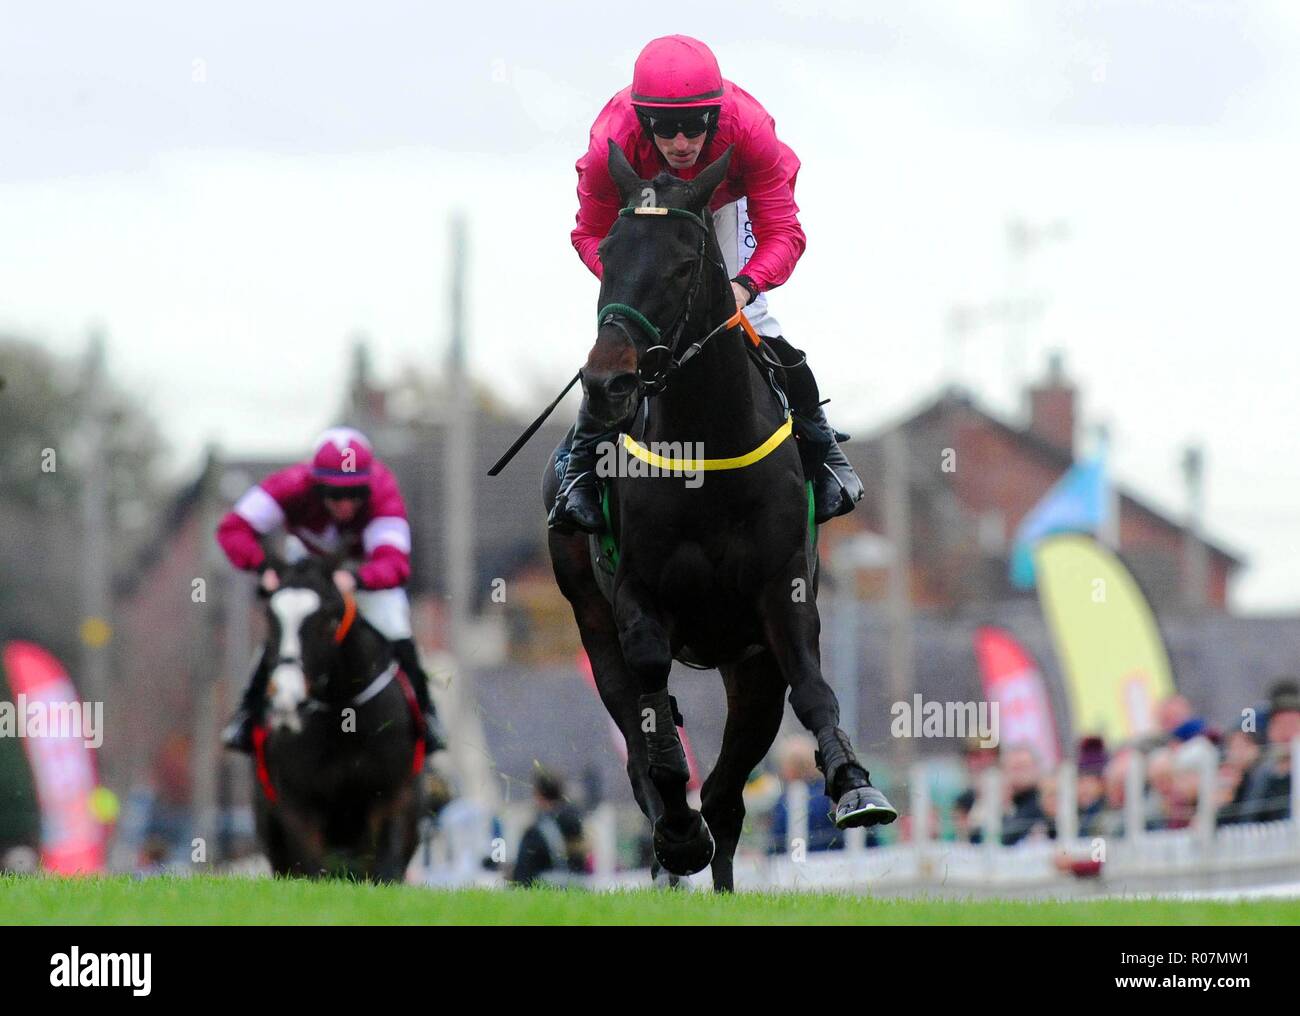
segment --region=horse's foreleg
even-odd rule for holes
[[[652,826],[663,813],[663,804],[658,791],[650,779],[646,747],[641,733],[638,700],[640,690],[623,657],[612,607],[596,583],[585,536],[563,536],[550,530],[548,545],[557,581],[563,594],[570,603],[584,648],[590,661],[597,690],[606,709],[624,737],[627,754],[627,773],[635,799]],[[553,490],[547,500],[553,500]]]
[[[381,882],[403,882],[410,859],[415,850],[416,796],[413,780],[395,794],[393,799],[376,810],[371,819],[374,856],[370,877]]]
[[[646,754],[650,778],[662,801],[663,813],[654,826],[655,855],[669,872],[680,875],[694,874],[710,862],[714,850],[713,841],[700,814],[690,807],[686,797],[689,768],[678,732],[667,684],[672,662],[668,634],[655,605],[634,580],[624,579],[616,589],[614,613],[622,656],[640,693],[637,705],[641,738]]]
[[[702,787],[702,812],[718,846],[711,864],[715,891],[724,892],[734,890],[733,861],[745,814],[743,791],[748,776],[767,754],[779,728],[784,710],[783,697],[785,682],[771,653],[764,651],[737,665],[720,667],[727,693],[727,715],[722,744],[717,763]]]
[[[328,874],[325,837],[321,816],[308,815],[301,809],[286,802],[280,802],[277,814],[281,832],[285,858],[288,862],[290,873],[310,877],[317,877]]]
[[[818,739],[818,764],[825,777],[827,794],[836,802],[835,823],[840,828],[890,823],[898,813],[879,790],[871,786],[867,770],[859,763],[846,733],[839,726],[839,708],[837,698],[820,670],[820,620],[816,605],[806,594],[804,556],[802,551],[793,556],[784,576],[767,585],[761,600],[766,641],[791,689],[789,700],[801,723]]]
[[[627,756],[626,772],[637,804],[652,825],[663,814],[664,806],[658,790],[650,777],[647,747],[640,728],[639,687],[624,661],[611,608],[602,595],[595,590],[595,600],[573,605],[583,645],[591,665],[596,688],[603,704],[624,738]]]

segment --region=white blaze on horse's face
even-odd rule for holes
[[[269,687],[272,727],[289,727],[296,732],[301,726],[297,708],[308,698],[307,682],[302,663],[301,628],[303,621],[321,607],[320,595],[310,589],[288,588],[276,591],[270,598],[270,606],[280,624],[280,640],[277,663],[272,672]]]

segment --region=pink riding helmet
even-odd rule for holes
[[[630,99],[634,106],[660,112],[666,109],[688,109],[719,106],[723,96],[723,80],[716,58],[707,45],[696,39],[681,34],[655,38],[643,48],[635,63]]]
[[[326,431],[317,439],[311,465],[313,478],[316,483],[335,488],[365,487],[369,485],[374,456],[370,442],[362,433],[350,427],[334,427]]]

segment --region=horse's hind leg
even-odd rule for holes
[[[806,582],[803,551],[791,557],[786,574],[765,587],[762,603],[766,640],[791,690],[789,699],[797,717],[818,740],[819,766],[826,778],[827,793],[836,802],[835,823],[838,828],[884,824],[894,821],[898,813],[879,790],[871,786],[867,770],[859,764],[847,735],[839,726],[839,708],[837,698],[821,672],[819,643],[820,620],[815,601],[790,595],[795,580]]]
[[[721,668],[727,695],[727,718],[718,761],[702,787],[702,813],[716,841],[716,851],[711,865],[715,891],[728,892],[734,889],[733,860],[745,813],[743,791],[748,776],[767,754],[778,731],[784,711],[785,681],[771,653],[764,651],[736,665]]]
[[[694,875],[710,863],[714,852],[714,842],[701,815],[689,806],[685,795],[689,771],[667,687],[671,656],[667,632],[650,599],[633,579],[625,579],[616,589],[614,610],[622,654],[641,691],[638,703],[641,737],[648,754],[649,773],[663,803],[663,814],[654,825],[654,855],[671,874]]]

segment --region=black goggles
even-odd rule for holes
[[[656,116],[643,113],[643,120],[655,136],[665,139],[675,138],[679,133],[690,139],[698,138],[708,130],[711,124],[711,114],[706,112],[690,116]]]
[[[364,486],[340,488],[320,485],[318,491],[322,499],[332,501],[361,501],[367,499],[370,494],[369,487]]]

